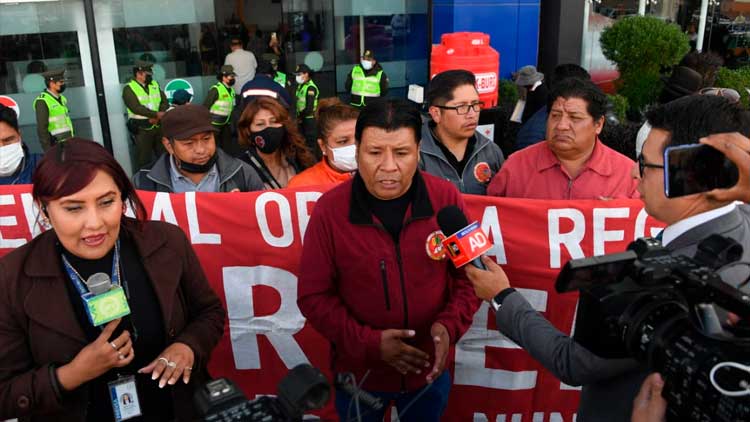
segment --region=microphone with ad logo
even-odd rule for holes
[[[121,286],[113,282],[108,274],[104,273],[95,273],[84,282],[89,291],[82,295],[84,306],[90,321],[95,326],[100,326],[113,320],[130,314],[130,311],[125,292]]]
[[[470,224],[461,209],[454,205],[450,205],[440,210],[437,215],[437,223],[443,233],[446,237],[442,242],[443,247],[454,264],[457,269],[468,263],[470,263],[480,269],[486,270],[485,265],[481,261],[480,256],[489,250],[492,246],[487,237],[481,229],[479,222],[474,222]]]

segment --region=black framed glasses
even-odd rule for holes
[[[654,164],[645,162],[645,160],[642,153],[638,155],[637,159],[639,170],[639,175],[642,179],[643,176],[644,168],[655,168],[664,169],[664,165]]]
[[[453,106],[437,105],[434,106],[441,109],[451,110],[455,110],[458,115],[463,115],[468,114],[470,110],[478,113],[482,110],[484,106],[484,102],[472,102],[474,103],[463,105]]]

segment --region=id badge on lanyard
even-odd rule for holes
[[[115,381],[109,382],[108,385],[115,422],[125,421],[142,415],[140,403],[137,391],[135,377],[131,376],[120,377]]]

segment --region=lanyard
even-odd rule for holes
[[[79,294],[82,296],[88,293],[88,289],[85,285],[83,280],[79,273],[73,268],[63,253],[61,256],[66,272],[76,288]],[[120,243],[119,238],[115,244],[114,256],[113,256],[111,276],[112,283],[116,285],[120,285],[119,247]]]

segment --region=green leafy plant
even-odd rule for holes
[[[750,97],[746,89],[746,88],[750,88],[750,67],[742,67],[734,70],[723,67],[718,71],[715,85],[718,87],[731,88],[737,91],[741,96],[742,105],[747,108],[750,103]]]
[[[604,56],[618,65],[621,76],[618,93],[626,97],[632,110],[639,111],[656,101],[661,90],[660,71],[663,67],[670,67],[678,63],[689,50],[689,41],[687,35],[682,32],[679,26],[667,23],[655,17],[649,16],[631,16],[619,20],[612,26],[603,31],[600,40]]]
[[[500,79],[499,83],[498,92],[499,98],[498,103],[510,103],[515,104],[518,99],[518,93],[516,85],[513,81],[505,79]]]
[[[612,110],[613,114],[617,117],[618,121],[625,122],[628,108],[628,99],[623,96],[618,94],[614,95],[608,95],[607,96],[612,106]]]

